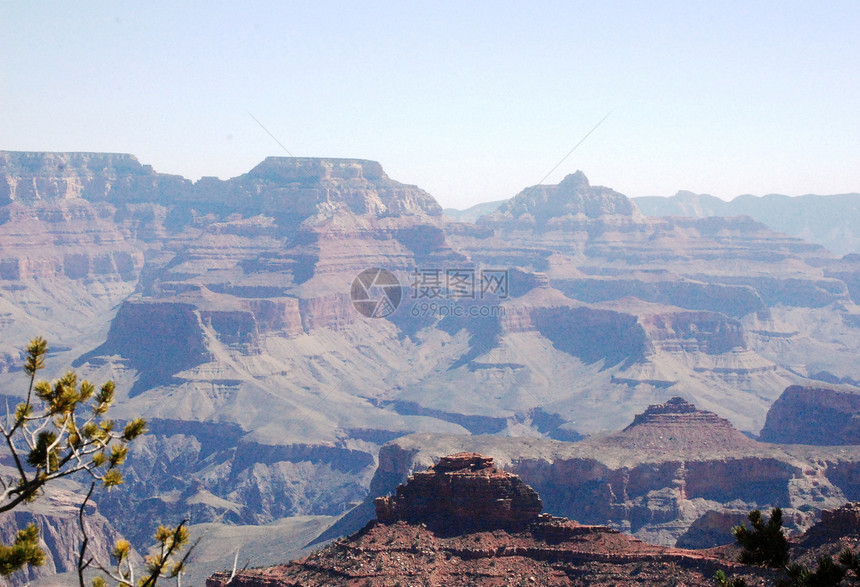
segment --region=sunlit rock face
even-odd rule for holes
[[[460,453],[440,458],[438,463],[425,472],[416,472],[405,485],[399,486],[395,495],[378,498],[376,504],[377,519],[384,524],[400,520],[415,523],[424,523],[435,530],[443,532],[460,532],[467,530],[519,529],[537,520],[541,507],[541,502],[536,492],[514,475],[495,469],[492,458],[472,453]]]
[[[541,495],[543,511],[588,523],[604,523],[650,542],[673,546],[681,538],[682,544],[710,546],[732,542],[731,532],[720,537],[715,532],[753,509],[784,508],[787,528],[796,533],[810,527],[822,510],[833,508],[860,496],[857,473],[860,468],[860,449],[856,447],[816,447],[816,450],[758,442],[744,435],[717,414],[699,408],[679,396],[647,408],[621,431],[597,434],[573,443],[531,438],[503,438],[496,436],[472,436],[412,435],[387,443],[380,451],[379,464],[371,486],[371,497],[392,493],[396,486],[442,456],[459,450],[494,455],[494,467],[516,475]],[[354,530],[373,516],[371,510],[363,510],[363,521],[351,514],[334,526]],[[398,489],[395,497],[379,498],[384,516],[389,503],[398,502],[405,489]]]
[[[185,197],[194,202],[204,204],[217,204],[229,209],[271,214],[294,219],[304,219],[316,216],[327,217],[339,213],[373,217],[394,217],[407,215],[428,216],[441,216],[441,207],[430,195],[415,186],[402,184],[389,178],[378,162],[353,159],[296,158],[269,157],[246,174],[225,181],[209,178],[200,181]]]
[[[378,518],[353,535],[298,560],[268,568],[216,573],[207,580],[207,587],[251,587],[347,585],[361,584],[376,585],[418,584],[442,587],[451,584],[512,584],[567,585],[584,583],[622,585],[673,585],[681,579],[685,585],[709,585],[715,569],[723,566],[746,578],[768,579],[774,571],[739,565],[728,557],[718,558],[714,554],[650,545],[603,526],[585,525],[563,518],[540,513],[540,497],[514,475],[495,469],[492,458],[470,452],[444,456],[428,470],[417,472],[391,496],[376,499]]]
[[[622,429],[647,408],[679,395],[747,433],[757,434],[772,403],[786,387],[816,379],[860,382],[860,313],[852,301],[857,260],[837,259],[820,247],[773,231],[749,218],[644,218],[629,199],[576,173],[555,186],[528,187],[478,224],[450,222],[427,192],[387,177],[379,163],[355,159],[269,157],[247,173],[231,179],[204,178],[196,182],[158,172],[127,154],[2,152],[0,156],[0,375],[7,390],[20,389],[20,349],[37,333],[49,339],[57,372],[73,366],[93,381],[117,380],[117,418],[145,415],[153,424],[151,433],[129,457],[127,483],[98,504],[145,547],[147,520],[157,515],[258,525],[285,516],[341,514],[368,497],[379,457],[381,480],[387,457],[380,445],[411,433],[523,436],[570,441]],[[668,464],[640,463],[627,481],[616,464],[557,460],[531,465],[536,483],[545,483],[544,501],[596,523],[602,520],[669,543],[700,510],[683,509],[695,498],[719,500],[743,490],[744,503],[764,504],[772,496],[805,495],[808,477],[794,478],[798,464],[724,455],[700,465],[687,455]],[[385,319],[368,319],[357,311],[349,296],[356,275],[375,266],[390,270],[401,283],[402,303]],[[473,298],[455,298],[445,282],[449,270],[476,273]],[[761,471],[762,482],[745,488],[716,481],[751,468]],[[440,281],[436,300],[421,299],[416,281],[435,273]],[[480,289],[484,269],[507,276],[504,292]],[[584,485],[566,489],[553,476],[583,471]],[[841,463],[838,491],[851,492],[851,463]],[[629,434],[615,443],[656,443],[662,433],[651,427],[648,440]],[[738,438],[727,433],[710,437],[715,445]],[[183,468],[183,476],[168,475],[172,463]],[[683,479],[690,498],[677,497]],[[480,315],[454,315],[465,307]],[[575,510],[590,499],[591,509]]]
[[[852,386],[819,386],[792,386],[786,389],[768,412],[766,423],[761,433],[761,439],[768,442],[791,444],[836,445],[860,445],[860,391]]]
[[[172,202],[192,188],[192,182],[178,176],[155,173],[150,165],[142,165],[133,155],[109,153],[77,153],[23,152],[0,151],[0,205],[17,202],[27,205],[75,200],[123,202]]]

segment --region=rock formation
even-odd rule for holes
[[[732,426],[728,420],[721,418],[712,412],[704,411],[680,397],[674,397],[663,404],[649,406],[644,412],[635,416],[633,422],[622,431],[604,438],[604,443],[608,445],[613,444],[626,449],[643,451],[664,450],[670,445],[674,450],[681,449],[688,454],[700,452],[703,456],[714,451],[731,451],[741,455],[754,447],[755,443]]]
[[[415,523],[424,522],[437,533],[459,533],[471,529],[493,530],[498,529],[515,530],[535,521],[540,513],[541,503],[537,493],[515,476],[494,468],[492,458],[472,453],[459,453],[444,457],[427,471],[415,473],[406,484],[398,487],[396,495],[376,498],[376,518],[383,523],[392,523],[400,520]]]
[[[825,386],[789,386],[770,408],[764,427],[761,432],[761,440],[768,442],[791,444],[834,445],[860,445],[860,388],[845,386],[841,387]]]
[[[665,403],[649,407],[620,432],[597,434],[573,443],[527,438],[517,438],[414,435],[393,441],[381,448],[377,472],[371,485],[371,495],[384,495],[438,455],[460,450],[495,455],[496,466],[520,477],[543,496],[543,510],[587,523],[606,524],[652,543],[671,545],[692,530],[685,543],[699,544],[694,529],[717,525],[716,515],[732,519],[753,509],[784,508],[787,528],[796,534],[811,526],[819,512],[860,497],[860,447],[817,447],[812,452],[804,447],[774,445],[755,441],[738,432],[724,418],[700,409],[680,398],[673,398]],[[331,537],[357,529],[374,515],[367,509],[358,508],[323,535]]]
[[[155,425],[127,460],[128,482],[99,504],[141,546],[143,522],[161,514],[166,523],[192,512],[199,521],[222,518],[234,524],[264,524],[284,516],[339,515],[367,497],[380,445],[410,433],[525,435],[570,440],[622,428],[647,406],[680,395],[726,418],[743,432],[757,434],[773,401],[785,387],[819,378],[860,381],[860,312],[851,300],[858,270],[856,260],[835,258],[822,247],[776,233],[749,218],[645,219],[627,197],[575,173],[559,185],[528,188],[478,225],[449,222],[428,193],[387,177],[378,163],[364,160],[268,158],[246,174],[227,180],[205,178],[195,182],[157,172],[128,154],[2,152],[0,159],[0,380],[11,395],[20,388],[20,349],[37,333],[51,342],[50,378],[73,366],[92,381],[117,380],[117,417],[145,416]],[[679,458],[659,466],[660,437],[638,438],[632,429],[611,450],[624,455],[624,442],[652,444],[647,461],[630,464],[626,473],[610,458],[574,465],[590,472],[581,485],[544,497],[572,509],[590,499],[595,505],[579,518],[591,522],[605,520],[671,542],[688,522],[728,495],[740,494],[744,504],[771,502],[774,495],[822,496],[793,460],[733,458],[728,449],[700,463],[693,450],[666,449]],[[350,301],[351,282],[369,267],[387,267],[402,283],[402,305],[387,319],[365,319]],[[553,488],[568,465],[531,462],[537,481]],[[705,468],[712,479],[730,478],[711,493],[690,481]],[[850,463],[843,463],[837,489],[816,508],[852,486]],[[733,479],[750,467],[760,471],[761,484],[743,488]],[[506,280],[502,289],[481,280],[484,270]]]
[[[838,508],[822,512],[820,521],[807,530],[797,542],[804,547],[814,547],[848,538],[855,538],[855,544],[860,535],[860,502],[850,502]]]
[[[799,537],[791,541],[791,553],[792,561],[802,565],[809,569],[814,570],[818,565],[818,561],[823,557],[831,558],[834,562],[839,561],[840,554],[847,549],[860,556],[860,503],[854,502],[845,504],[835,509],[822,512],[821,520]],[[849,571],[846,575],[844,583],[849,584],[855,583],[860,577]]]
[[[134,156],[129,154],[93,153],[57,153],[0,151],[0,205],[18,202],[25,205],[86,201],[90,202],[109,201],[117,204],[123,202],[174,202],[193,187],[191,182],[178,176],[155,173],[151,166],[140,164]]]
[[[789,196],[774,194],[758,197],[750,195],[742,195],[728,202],[713,196],[682,191],[671,197],[642,197],[634,199],[638,207],[648,216],[680,216],[697,217],[720,216],[724,217],[746,215],[766,224],[775,230],[803,238],[822,245],[837,254],[860,253],[860,237],[855,229],[860,223],[860,194],[854,193],[825,196],[817,195]]]
[[[480,219],[481,223],[492,225],[516,223],[521,224],[533,224],[543,227],[551,222],[557,224],[584,218],[591,219],[618,216],[641,220],[642,215],[632,201],[623,195],[608,188],[591,186],[583,172],[578,171],[574,174],[568,175],[557,185],[538,185],[527,188],[506,202],[502,203],[496,211]]]
[[[521,584],[550,585],[637,585],[712,585],[714,572],[720,568],[747,578],[772,578],[772,571],[745,566],[708,554],[649,545],[605,527],[582,525],[566,519],[540,513],[540,498],[514,475],[497,471],[491,458],[470,452],[443,457],[429,471],[416,473],[391,496],[377,500],[379,519],[368,524],[362,531],[295,562],[270,568],[212,575],[206,587],[253,587],[347,585],[498,585]],[[453,532],[451,516],[461,516],[459,532]]]

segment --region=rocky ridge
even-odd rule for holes
[[[770,194],[759,197],[748,195],[739,196],[728,202],[710,195],[681,191],[671,197],[642,197],[633,199],[647,216],[678,216],[697,217],[746,215],[767,224],[775,230],[800,237],[821,244],[838,255],[860,253],[860,238],[855,231],[860,220],[860,194],[855,193],[824,196],[818,195],[805,195],[792,197],[778,194]]]
[[[748,567],[704,553],[649,545],[602,526],[589,526],[540,513],[540,501],[537,494],[513,475],[497,472],[492,458],[466,452],[441,458],[431,471],[417,473],[397,489],[397,495],[376,501],[381,518],[368,524],[362,531],[295,562],[270,568],[212,575],[206,587],[220,587],[228,584],[243,587],[275,586],[374,585],[420,584],[425,585],[499,585],[522,584],[559,585],[675,585],[680,581],[690,585],[710,585],[716,569],[729,569],[733,574],[756,579],[770,577],[771,571]],[[458,532],[438,532],[442,527],[451,530],[449,516],[456,512],[467,514],[469,524]],[[483,523],[479,512],[499,512],[500,506],[507,512],[503,519],[493,514]],[[530,497],[525,500],[511,500],[512,486]]]
[[[793,444],[832,445],[860,445],[860,392],[854,386],[792,386],[786,389],[769,410],[765,424],[761,432],[761,439],[768,442]]]
[[[492,458],[472,453],[460,453],[443,457],[427,471],[414,473],[405,484],[398,487],[395,495],[377,498],[375,502],[377,520],[384,524],[403,520],[412,523],[425,523],[437,533],[459,533],[471,529],[491,530],[499,528],[513,530],[535,521],[540,513],[541,502],[536,492],[514,475],[497,470],[493,465]]]
[[[701,526],[720,526],[719,515],[732,519],[756,508],[764,510],[778,506],[785,511],[786,526],[796,534],[810,527],[820,512],[860,498],[860,446],[820,447],[784,446],[758,442],[746,437],[717,415],[699,409],[678,397],[648,408],[623,431],[596,435],[571,443],[532,438],[504,438],[488,436],[413,435],[395,440],[381,448],[378,468],[371,485],[371,496],[387,494],[415,471],[427,467],[439,455],[461,450],[495,455],[496,467],[517,475],[543,495],[543,510],[590,524],[605,524],[654,544],[707,547],[731,541],[731,534],[717,536]],[[370,508],[357,508],[322,536],[331,537],[357,529],[373,516]]]
[[[118,381],[117,418],[141,415],[158,424],[128,459],[129,482],[99,505],[133,533],[155,515],[261,525],[285,516],[341,514],[366,497],[381,444],[410,433],[526,435],[568,440],[626,426],[644,407],[680,394],[725,417],[741,430],[756,434],[779,391],[813,377],[860,381],[854,356],[860,348],[859,312],[852,302],[855,263],[746,219],[646,219],[620,193],[590,185],[581,174],[521,197],[508,215],[479,226],[446,221],[426,191],[387,178],[378,163],[360,160],[271,158],[236,179],[191,181],[160,174],[126,155],[6,153],[1,160],[6,205],[0,206],[0,379],[8,390],[18,389],[19,351],[36,332],[50,340],[52,377],[73,366],[90,379]],[[367,267],[387,267],[400,278],[404,302],[387,320],[367,320],[356,311],[349,298],[351,280]],[[475,298],[460,297],[444,281],[448,270],[476,271]],[[504,270],[510,287],[495,293],[480,289],[482,269]],[[441,279],[433,299],[419,297],[420,279]],[[451,308],[479,314],[454,316]]]

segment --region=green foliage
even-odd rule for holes
[[[782,531],[782,512],[780,508],[773,508],[769,519],[765,522],[759,510],[752,510],[748,516],[752,528],[741,525],[734,528],[733,533],[739,545],[744,547],[739,559],[744,564],[762,565],[772,567],[783,567],[789,563],[789,544]]]
[[[722,570],[718,570],[715,575],[715,579],[720,587],[747,587],[747,584],[745,580],[741,578],[735,578],[729,579]]]
[[[818,558],[816,571],[808,575],[805,585],[809,587],[828,587],[835,586],[840,584],[845,574],[845,569],[835,563],[831,557],[827,556],[822,556]]]
[[[51,430],[45,430],[38,433],[35,446],[29,453],[27,457],[27,462],[31,467],[36,468],[42,467],[47,470],[56,470],[58,466],[58,456],[56,448],[57,438],[57,434]]]
[[[111,554],[115,562],[113,571],[100,566],[102,571],[106,573],[121,586],[154,587],[160,578],[177,578],[184,570],[187,559],[196,544],[188,548],[189,534],[184,521],[175,527],[160,526],[155,534],[156,545],[155,552],[146,557],[146,564],[145,573],[135,581],[135,569],[130,559],[131,545],[127,540],[121,539],[116,542]],[[107,583],[103,577],[98,577],[93,580],[92,587],[107,587]]]
[[[789,564],[789,545],[782,532],[782,511],[778,508],[774,508],[768,521],[763,521],[760,510],[754,510],[749,513],[749,519],[752,524],[752,530],[742,526],[734,527],[733,532],[738,542],[743,548],[740,558],[741,563],[763,565],[774,567],[783,567],[785,574],[776,584],[789,587],[835,587],[841,585],[848,577],[849,572],[853,573],[856,580],[860,583],[860,557],[854,552],[846,548],[840,553],[837,564],[830,556],[822,555],[817,560],[816,570],[812,571],[797,563]],[[723,571],[718,571],[715,578],[719,586],[726,587],[738,587],[746,584],[742,579],[728,579]]]
[[[856,581],[860,583],[860,557],[854,552],[847,548],[846,548],[839,554],[839,563],[845,566],[847,571],[851,571],[854,575]]]
[[[787,584],[796,587],[834,587],[841,585],[846,573],[846,569],[834,562],[832,558],[828,556],[820,556],[817,561],[816,571],[811,571],[799,564],[792,564],[787,569],[787,573],[790,580]]]
[[[112,554],[116,562],[113,571],[86,553],[89,541],[84,522],[85,509],[97,482],[109,489],[124,482],[119,468],[128,456],[129,444],[146,431],[146,421],[140,417],[132,420],[119,432],[115,421],[106,418],[115,397],[115,384],[109,380],[98,389],[86,380],[78,381],[78,375],[71,371],[52,383],[35,380],[36,374],[43,367],[48,348],[45,339],[35,338],[28,344],[24,369],[30,379],[26,399],[0,422],[0,431],[15,465],[16,475],[0,479],[0,512],[8,511],[37,497],[43,486],[51,481],[78,473],[88,474],[94,481],[79,509],[78,520],[82,538],[78,558],[79,585],[84,587],[84,570],[95,567],[124,587],[154,587],[160,578],[178,578],[183,571],[187,559],[196,544],[188,547],[189,535],[184,521],[175,527],[160,526],[156,532],[157,552],[147,557],[145,573],[135,582],[130,543],[123,538],[115,543]],[[36,566],[44,563],[44,554],[40,548],[38,528],[32,524],[19,531],[13,546],[0,545],[0,574],[8,575],[28,564]],[[108,587],[104,576],[92,580],[93,587]]]
[[[15,471],[13,475],[0,477],[0,512],[9,511],[36,498],[45,485],[57,479],[78,473],[88,474],[108,488],[122,483],[122,476],[118,468],[128,455],[128,444],[145,431],[147,423],[142,419],[136,419],[126,425],[122,433],[114,432],[114,421],[104,419],[114,399],[115,389],[113,382],[104,383],[98,392],[91,382],[78,380],[77,374],[70,371],[52,383],[36,379],[37,372],[43,368],[48,348],[47,341],[37,337],[27,345],[24,371],[30,379],[25,400],[0,420],[0,433],[13,462]],[[0,574],[7,575],[27,565],[41,565],[45,557],[39,547],[38,530],[34,525],[19,532],[13,546],[0,545]]]
[[[146,431],[146,421],[141,418],[136,418],[127,424],[123,431],[122,435],[123,439],[130,442]]]
[[[40,566],[44,563],[44,554],[39,546],[39,533],[37,527],[32,523],[23,529],[18,531],[13,546],[0,545],[0,575],[6,576],[20,569],[25,565]]]
[[[121,433],[114,431],[115,423],[105,417],[115,397],[115,385],[109,380],[96,391],[96,387],[88,381],[79,381],[76,373],[70,371],[52,383],[35,380],[37,372],[44,367],[44,359],[49,347],[43,338],[34,338],[28,346],[24,369],[30,379],[29,389],[25,400],[0,425],[0,430],[13,457],[17,470],[15,478],[1,479],[0,512],[7,511],[36,496],[43,485],[55,479],[83,471],[110,487],[123,483],[118,469],[128,454],[128,444],[146,430],[146,421],[140,418],[130,421]]]

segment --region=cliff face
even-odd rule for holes
[[[196,204],[218,205],[231,210],[244,210],[275,215],[283,222],[288,220],[294,224],[308,218],[319,219],[342,213],[373,217],[414,215],[423,216],[441,216],[441,208],[430,195],[414,186],[402,184],[389,178],[377,162],[365,160],[269,157],[246,174],[223,182],[209,178],[202,180],[184,198]]]
[[[192,187],[191,182],[181,177],[155,173],[150,165],[141,165],[135,157],[127,154],[16,152],[0,151],[0,205],[16,202],[31,205],[83,199],[92,202],[109,200],[115,203],[135,201],[173,201]]]
[[[35,333],[50,339],[57,374],[71,365],[93,381],[118,381],[117,418],[140,416],[163,423],[128,460],[129,482],[101,504],[130,534],[158,513],[212,520],[223,514],[231,523],[266,523],[284,515],[339,515],[366,497],[380,445],[409,433],[533,435],[568,440],[626,426],[645,407],[679,394],[725,417],[741,430],[757,433],[779,391],[810,376],[860,381],[860,313],[850,300],[857,264],[743,218],[645,219],[624,196],[575,174],[558,185],[525,190],[480,226],[449,222],[426,191],[388,179],[378,163],[363,160],[269,158],[244,175],[224,181],[207,177],[195,183],[159,173],[125,155],[3,153],[0,216],[0,376],[7,389],[19,389],[20,350]],[[721,496],[739,492],[757,505],[812,483],[794,477],[797,466],[771,460],[746,460],[723,454],[705,467],[688,455],[657,466],[654,454],[627,481],[614,462],[535,465],[535,471],[556,483],[565,471],[596,471],[574,490],[559,489],[559,503],[598,503],[584,519],[660,529],[673,535],[700,511],[706,483],[682,485],[688,471],[706,467]],[[366,319],[349,299],[354,278],[369,267],[386,267],[400,280],[401,304],[388,319]],[[762,484],[744,488],[721,477],[761,468]],[[672,492],[683,485],[693,499],[677,501]],[[169,462],[182,466],[183,476],[167,476]],[[851,480],[854,469],[843,462],[840,479]]]
[[[110,206],[92,205],[78,199],[49,206],[26,207],[17,203],[9,206],[0,213],[0,245],[2,252],[0,259],[0,279],[10,281],[63,277],[73,280],[87,279],[131,282],[135,281],[144,263],[144,253],[127,241],[127,233],[112,223]]]
[[[376,502],[376,518],[383,523],[392,523],[400,520],[415,523],[423,522],[438,533],[460,533],[469,529],[517,529],[535,521],[540,513],[541,503],[537,493],[515,476],[495,469],[491,458],[469,453],[462,453],[445,457],[427,471],[415,473],[406,484],[398,487],[396,495],[378,498]]]
[[[716,514],[733,518],[756,508],[764,510],[778,505],[786,511],[786,525],[795,532],[809,527],[820,510],[835,507],[860,495],[860,487],[855,476],[860,464],[860,452],[855,448],[822,448],[813,452],[756,442],[734,429],[728,421],[676,397],[665,403],[649,407],[621,432],[596,435],[571,444],[534,439],[479,437],[462,438],[419,435],[402,438],[385,445],[380,452],[379,466],[371,486],[371,496],[389,492],[411,472],[423,468],[434,456],[457,449],[496,454],[497,466],[517,475],[542,494],[544,511],[590,523],[605,523],[650,542],[671,545],[682,535],[690,545],[697,528],[714,527]],[[343,531],[357,528],[359,520],[346,518],[339,524]],[[722,544],[731,542],[731,534],[724,535]],[[328,535],[338,531],[337,524]]]
[[[791,444],[833,445],[860,445],[860,390],[852,387],[802,386],[792,386],[787,388],[769,410],[765,424],[761,432],[761,440],[768,442]]]
[[[66,489],[50,489],[34,503],[18,507],[13,511],[0,514],[0,543],[7,545],[14,543],[16,532],[32,522],[38,527],[43,551],[46,555],[45,564],[39,567],[27,567],[0,580],[0,585],[14,586],[28,584],[32,581],[49,578],[57,574],[76,571],[80,545],[78,514],[82,499],[81,495]],[[90,540],[87,553],[102,561],[110,561],[109,553],[115,542],[121,536],[106,518],[97,512],[93,501],[86,511],[85,523]],[[133,549],[131,557],[139,564],[142,560]]]
[[[679,580],[690,585],[708,585],[716,569],[725,568],[748,577],[770,577],[770,573],[696,552],[652,546],[600,526],[587,526],[562,518],[540,515],[540,500],[535,492],[514,475],[495,470],[492,458],[467,452],[441,458],[429,471],[415,473],[405,484],[398,487],[396,495],[377,499],[378,519],[356,534],[293,563],[265,569],[242,571],[234,577],[220,572],[207,580],[207,587],[237,585],[241,587],[343,585],[395,585],[399,582],[437,586],[453,584],[515,584],[572,585],[586,580],[591,584],[640,585],[675,585]]]

